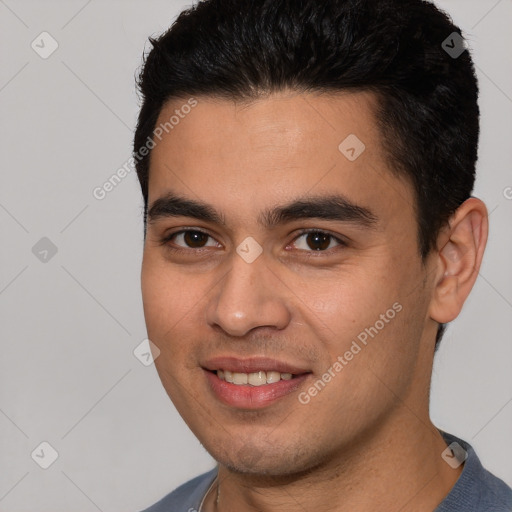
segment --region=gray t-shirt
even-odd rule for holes
[[[443,501],[433,512],[512,512],[512,489],[500,479],[493,475],[484,468],[472,447],[466,442],[450,434],[441,432],[445,440],[449,444],[456,442],[467,452],[467,457],[464,463],[463,470],[459,478],[447,497]],[[184,484],[152,506],[142,512],[197,512],[206,493],[215,479],[217,472],[217,467],[211,471],[197,477]]]

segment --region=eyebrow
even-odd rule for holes
[[[379,218],[369,209],[355,204],[341,195],[330,195],[326,196],[309,196],[297,199],[287,204],[262,211],[257,221],[266,228],[272,228],[295,220],[310,219],[321,219],[353,223],[368,228],[374,227]],[[152,223],[162,218],[173,217],[187,217],[219,225],[225,226],[226,222],[223,214],[207,203],[179,196],[172,193],[168,193],[154,201],[147,213],[147,222]]]

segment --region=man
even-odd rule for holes
[[[457,317],[476,280],[486,244],[488,225],[486,206],[472,196],[479,131],[478,91],[472,61],[456,26],[432,4],[418,0],[207,0],[182,13],[169,31],[153,42],[139,81],[143,101],[134,142],[137,170],[145,202],[145,239],[142,284],[145,317],[159,375],[178,412],[218,464],[216,469],[183,485],[147,511],[405,511],[512,511],[512,489],[483,468],[468,443],[436,428],[429,418],[429,386],[434,354],[445,325]]]

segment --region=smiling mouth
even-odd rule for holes
[[[203,366],[210,389],[217,400],[231,408],[239,410],[253,410],[269,407],[279,400],[294,393],[311,376],[312,372],[300,366],[269,358],[252,358],[244,360],[232,357],[219,357],[209,361]]]
[[[243,385],[252,386],[263,386],[263,385],[276,383],[282,380],[291,380],[298,376],[291,373],[283,373],[276,371],[262,371],[247,373],[234,372],[226,370],[216,370],[214,372],[220,380],[236,385],[245,386]]]

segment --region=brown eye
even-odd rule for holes
[[[306,238],[309,247],[314,250],[324,250],[328,248],[332,237],[330,235],[322,233],[309,233]]]
[[[333,247],[338,246],[347,246],[343,241],[331,234],[326,232],[315,230],[310,230],[308,231],[303,231],[296,239],[293,245],[297,248],[309,252],[324,252]]]
[[[163,238],[162,243],[172,249],[175,245],[174,249],[178,250],[195,249],[199,249],[211,246],[218,246],[217,242],[208,234],[198,230],[183,230],[178,232],[172,233]]]
[[[195,248],[199,248],[204,246],[208,240],[209,236],[204,233],[197,231],[188,231],[184,233],[183,238],[184,242],[190,247]]]

